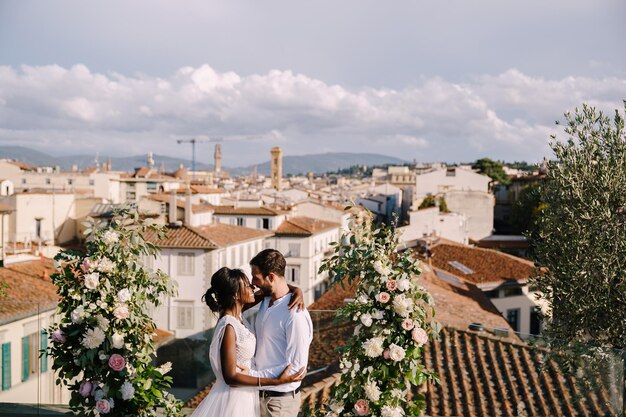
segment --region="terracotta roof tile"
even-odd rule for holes
[[[215,249],[219,245],[203,235],[193,228],[186,226],[182,226],[180,227],[167,227],[167,236],[163,239],[159,241],[155,232],[149,230],[145,235],[145,239],[161,248],[177,248],[200,249]]]
[[[309,236],[320,232],[339,228],[341,224],[307,217],[293,217],[293,218],[283,221],[276,231],[276,235],[296,235]]]
[[[0,323],[6,323],[35,314],[39,311],[45,311],[54,307],[58,299],[55,286],[50,279],[50,275],[55,272],[53,260],[42,258],[38,260],[10,264],[0,269],[0,281],[8,285],[7,296],[0,298]]]
[[[477,284],[494,283],[510,281],[527,280],[533,273],[535,269],[533,263],[527,260],[493,250],[467,246],[458,244],[441,243],[431,247],[431,262],[433,266],[455,275],[461,276],[466,280]],[[454,266],[456,261],[470,269],[472,273],[465,274],[458,268]]]
[[[211,241],[220,247],[223,247],[238,243],[273,235],[271,231],[260,229],[256,229],[233,225],[219,223],[215,223],[210,225],[199,226],[194,228],[197,232]]]

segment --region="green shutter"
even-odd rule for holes
[[[48,354],[47,350],[48,344],[48,338],[46,330],[42,330],[40,334],[40,372],[43,373],[47,372],[48,362]]]
[[[10,342],[2,344],[2,391],[7,390],[11,388],[11,346]]]
[[[30,337],[26,336],[22,338],[22,352],[23,366],[22,381],[27,381],[29,377],[30,373],[30,365],[29,342],[29,338]]]

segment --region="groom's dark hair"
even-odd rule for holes
[[[257,266],[264,277],[268,276],[271,272],[281,277],[284,277],[286,265],[285,257],[278,251],[274,249],[265,249],[257,254],[250,262],[250,266]]]

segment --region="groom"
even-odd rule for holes
[[[255,323],[257,342],[257,347],[255,357],[256,369],[269,369],[291,364],[293,372],[307,366],[309,348],[313,335],[312,321],[307,310],[288,309],[291,296],[285,277],[286,260],[278,250],[266,249],[257,254],[250,262],[252,273],[252,284],[260,288],[265,296],[260,306]],[[300,381],[288,384],[263,387],[260,392],[260,417],[296,417],[300,408]]]

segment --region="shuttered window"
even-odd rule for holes
[[[42,373],[47,372],[48,368],[48,354],[47,350],[48,346],[48,337],[46,332],[42,331],[40,335],[40,369]]]
[[[2,344],[2,389],[3,391],[7,390],[11,388],[11,346],[10,341],[6,343]]]

